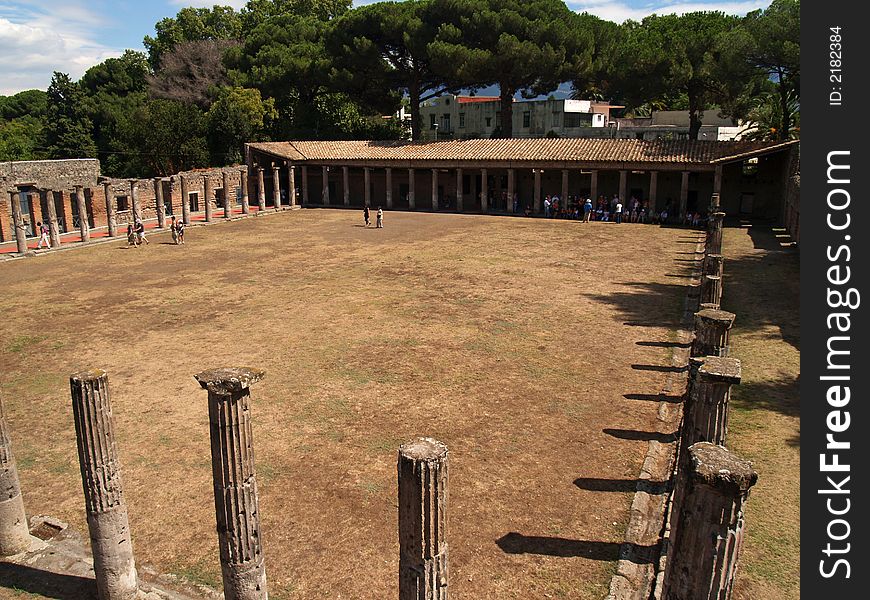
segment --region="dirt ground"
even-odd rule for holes
[[[450,447],[449,553],[452,598],[605,598],[624,532],[635,481],[649,441],[656,432],[656,396],[663,384],[693,257],[694,232],[652,226],[439,214],[386,213],[384,230],[363,228],[361,212],[310,209],[189,229],[186,247],[170,245],[168,234],[152,235],[150,246],[127,250],[121,242],[0,264],[0,391],[5,399],[28,514],[47,513],[86,531],[68,383],[69,373],[97,366],[109,372],[117,436],[137,560],[197,582],[220,586],[210,467],[206,394],[191,376],[209,367],[250,365],[266,369],[266,379],[253,387],[254,440],[270,598],[276,599],[394,598],[398,567],[396,453],[399,443],[422,434],[440,439]]]

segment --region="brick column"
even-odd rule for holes
[[[368,167],[364,167],[364,206],[371,206],[371,169]]]
[[[48,223],[47,215],[44,216],[41,205],[41,194],[37,191],[35,192],[29,192],[28,195],[32,213],[32,217],[31,221],[34,225],[34,230],[36,235],[39,237],[40,233],[36,227],[36,223],[42,222],[43,223]]]
[[[260,519],[252,437],[250,398],[250,386],[264,377],[263,370],[246,368],[220,368],[199,373],[195,377],[202,387],[208,390],[208,402],[215,505],[225,600],[267,600],[267,591],[264,557],[261,542]]]
[[[291,208],[297,206],[297,199],[295,177],[295,167],[292,163],[288,161],[287,163],[288,175],[288,195]]]
[[[89,233],[90,229],[89,225],[84,190],[82,186],[75,186],[77,212],[79,219],[79,230],[82,243],[91,241]]]
[[[349,206],[350,204],[349,174],[349,169],[346,165],[342,167],[343,187],[343,202],[344,206]]]
[[[129,179],[131,192],[130,196],[131,200],[131,207],[134,223],[139,220],[143,220],[141,209],[139,202],[137,179]]]
[[[442,443],[430,438],[421,438],[402,445],[399,449],[397,470],[398,474],[399,530],[400,555],[399,564],[399,600],[446,600],[448,595],[448,547],[446,539],[447,518],[448,448]]]
[[[681,495],[683,499],[673,515],[669,549],[662,596],[663,600],[717,600],[730,598],[742,543],[744,527],[744,507],[751,487],[757,482],[757,475],[749,462],[741,459],[721,446],[703,442],[692,446],[687,450],[690,457],[688,470],[680,474],[677,485],[684,488]]]
[[[258,207],[261,212],[266,210],[266,192],[264,178],[264,170],[261,166],[257,168],[258,202]]]
[[[222,173],[222,180],[224,200],[224,218],[229,219],[232,217],[234,200],[230,192],[230,185],[229,172],[224,170]]]
[[[432,210],[437,212],[439,208],[438,197],[438,169],[431,169],[432,177]]]
[[[657,191],[658,185],[657,181],[658,177],[658,171],[650,171],[649,196],[648,210],[655,210],[657,201]]]
[[[540,214],[542,210],[541,197],[541,169],[533,169],[534,177],[534,204],[533,209],[535,214]]]
[[[203,178],[205,218],[205,222],[212,222],[213,216],[212,199],[214,195],[210,175],[203,175]]]
[[[307,165],[300,165],[302,181],[302,199],[303,205],[308,205],[309,203],[308,174]]]
[[[249,183],[248,178],[248,170],[246,166],[245,168],[240,169],[240,180],[242,211],[244,215],[250,214],[249,193],[248,187]]]
[[[515,169],[507,169],[508,184],[507,182],[508,187],[507,191],[508,195],[508,200],[506,209],[508,213],[514,213],[515,178]]]
[[[329,167],[324,165],[322,168],[322,200],[324,205],[329,205],[330,203],[329,178]]]
[[[408,201],[409,209],[414,211],[415,207],[415,173],[413,168],[409,168],[408,171],[409,182]]]
[[[687,210],[689,179],[690,171],[683,171],[682,174],[680,196],[680,201],[678,218],[678,222],[681,222]]]
[[[590,195],[593,202],[593,206],[596,207],[597,206],[598,192],[598,170],[591,170],[591,188]]]
[[[463,168],[456,168],[456,210],[460,212],[463,211]]]
[[[31,541],[21,493],[16,464],[12,450],[2,397],[0,397],[0,493],[0,556],[10,556],[23,552],[29,548]]]
[[[483,168],[481,171],[481,176],[480,180],[481,184],[480,194],[481,210],[484,214],[488,212],[488,176],[487,169]]]
[[[120,467],[116,447],[107,373],[99,368],[70,375],[70,385],[78,451],[97,588],[100,600],[131,599],[136,597],[138,586]]]
[[[693,342],[690,355],[694,357],[703,356],[727,356],[729,352],[729,342],[730,330],[735,319],[735,314],[726,311],[711,309],[703,309],[694,314],[694,322],[695,338]]]
[[[162,178],[154,178],[155,198],[155,209],[157,214],[158,228],[162,229],[165,228],[165,210],[163,192]]]
[[[46,206],[48,215],[51,248],[59,248],[61,244],[59,227],[57,217],[53,191],[49,190],[42,190],[46,198]],[[113,236],[111,223],[109,235]],[[107,221],[109,218],[108,213],[107,215]],[[115,216],[112,213],[112,218]]]
[[[273,205],[276,210],[281,210],[280,182],[280,167],[274,164],[272,165],[273,175]]]
[[[392,169],[388,167],[386,170],[386,209],[393,209],[393,196]]]
[[[185,225],[190,225],[191,221],[190,216],[190,205],[188,185],[186,177],[183,175],[179,175],[182,200],[182,220]]]

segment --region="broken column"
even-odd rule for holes
[[[249,368],[219,368],[198,373],[195,377],[202,387],[208,390],[208,403],[216,517],[225,600],[265,600],[267,596],[265,567],[261,541],[257,488],[255,473],[250,406],[250,385],[262,379],[265,371]]]
[[[112,185],[108,182],[104,182],[103,185],[106,210],[106,215],[108,231],[108,237],[117,237],[117,227],[115,213],[115,208]],[[53,212],[53,208],[49,208],[49,212]]]
[[[240,179],[241,197],[242,213],[246,215],[250,214],[248,183],[248,172],[247,168],[240,169]]]
[[[444,444],[431,438],[420,438],[400,446],[398,453],[398,482],[400,558],[399,563],[399,600],[446,600],[448,591],[448,548],[446,538],[446,524],[448,469],[448,450]]]
[[[721,277],[714,275],[702,275],[699,296],[700,303],[713,305],[717,306],[721,306],[722,284]]]
[[[727,356],[729,352],[729,345],[730,331],[736,317],[735,313],[714,309],[702,309],[694,315],[694,333],[695,337],[692,344],[690,355],[694,357],[713,356]]]
[[[154,179],[155,199],[155,209],[157,216],[158,224],[158,228],[162,229],[165,228],[165,210],[163,194],[163,179],[158,177]]]
[[[743,539],[744,525],[744,507],[751,487],[757,482],[757,474],[750,463],[737,457],[722,446],[701,442],[688,448],[690,458],[688,468],[679,476],[678,487],[683,487],[682,500],[672,519],[671,535],[662,596],[663,600],[716,600],[730,598]]]
[[[212,201],[214,194],[211,180],[209,175],[203,175],[205,217],[205,222],[212,222]]]
[[[223,170],[222,175],[222,180],[224,200],[224,218],[228,219],[232,217],[233,203],[230,193],[230,187],[229,172]]]
[[[20,201],[20,194],[18,190],[10,190],[10,201],[12,209],[12,225],[16,240],[17,248],[17,252],[21,254],[26,253],[28,249],[26,238],[26,226],[24,222]]]
[[[138,590],[138,580],[134,560],[126,504],[124,499],[119,459],[117,454],[107,373],[99,368],[70,375],[70,384],[74,420],[96,582],[100,600],[123,600],[135,598]]]
[[[50,190],[42,190],[42,193],[45,194],[49,230],[50,242],[52,248],[57,248],[61,246],[59,226],[54,198],[54,193]]]
[[[187,181],[184,175],[179,175],[180,182],[182,211],[182,220],[185,225],[189,225],[191,223],[190,216],[190,201]]]
[[[724,257],[720,254],[715,254],[711,253],[709,254],[705,254],[702,265],[702,275],[709,275],[722,277],[724,269]]]
[[[0,397],[0,556],[10,556],[23,552],[29,548],[31,540],[24,508],[16,465],[11,445],[2,397]]]
[[[685,400],[683,426],[681,433],[681,448],[686,448],[695,443],[703,441],[718,444],[725,444],[727,435],[728,409],[732,385],[739,384],[741,379],[741,363],[738,359],[706,356],[694,372],[688,395]]]
[[[709,219],[705,249],[707,254],[722,254],[722,243],[723,221],[726,214],[722,212],[715,212],[710,215]]]
[[[81,241],[84,243],[90,241],[88,218],[84,190],[82,186],[75,186],[76,201]]]

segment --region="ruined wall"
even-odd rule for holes
[[[49,160],[8,162],[0,163],[0,188],[5,189],[13,186],[28,185],[38,188],[65,189],[78,185],[87,187],[96,185],[100,172],[100,164],[98,159],[70,159],[66,160]]]

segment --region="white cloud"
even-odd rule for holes
[[[603,19],[620,23],[629,19],[638,21],[652,14],[680,14],[699,11],[719,11],[729,14],[743,15],[753,10],[766,7],[770,4],[770,0],[737,0],[689,2],[657,2],[647,3],[637,6],[631,6],[627,2],[616,0],[567,0],[568,7],[580,12],[587,12]]]
[[[88,68],[110,57],[120,56],[121,52],[95,40],[95,34],[109,25],[104,16],[90,10],[84,5],[71,2],[42,1],[39,6],[20,4],[14,5],[0,4],[0,56],[4,57],[0,65],[0,94],[8,95],[31,88],[46,89],[49,84],[53,70],[68,73],[74,80],[79,78]]]
[[[180,8],[187,7],[202,7],[211,8],[215,5],[226,6],[230,6],[237,10],[241,9],[247,2],[247,0],[170,0],[170,4],[177,6]]]

